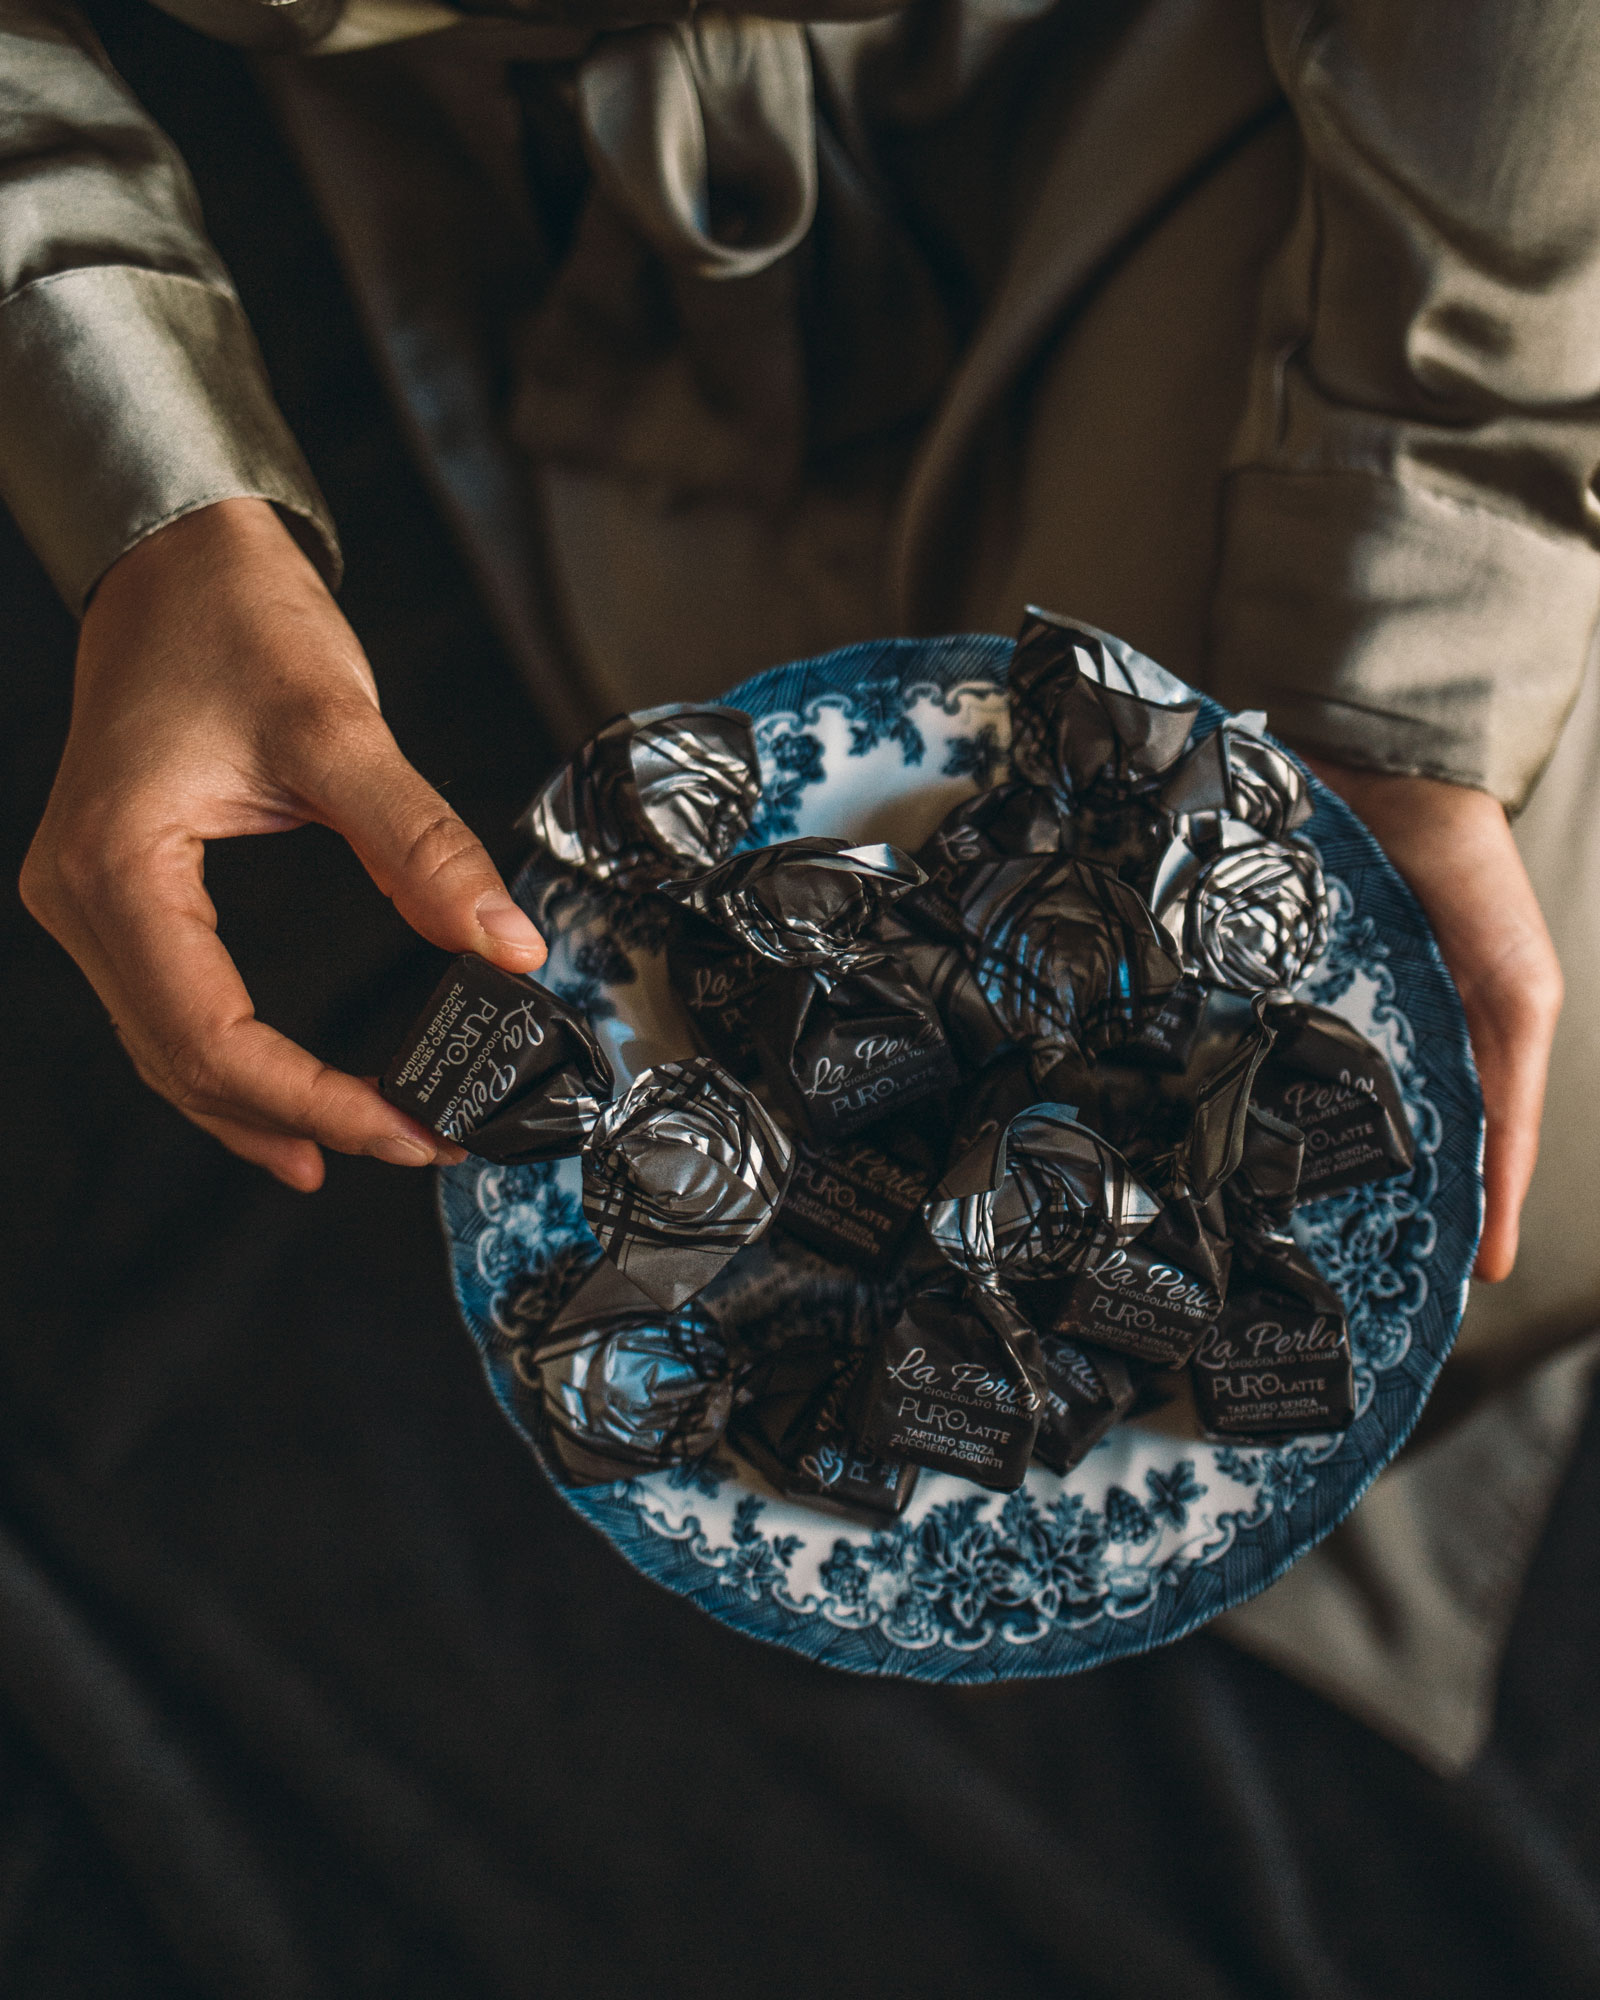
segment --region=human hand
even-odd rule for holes
[[[334,1070],[256,1019],[248,993],[220,938],[202,876],[206,841],[321,823],[341,834],[402,916],[426,938],[452,952],[474,951],[517,974],[541,965],[545,948],[474,835],[402,755],[381,716],[371,672],[358,642],[316,573],[265,501],[230,499],[181,518],[136,545],[106,573],[83,623],[68,744],[20,881],[25,905],[75,959],[96,990],[140,1076],[196,1124],[292,1187],[311,1192],[323,1181],[322,1146],[411,1166],[464,1157],[385,1102],[371,1083]]]
[[[1502,806],[1487,793],[1435,780],[1352,769],[1307,758],[1307,762],[1363,819],[1422,904],[1462,998],[1485,1105],[1485,1215],[1474,1275],[1492,1283],[1509,1276],[1516,1256],[1520,1213],[1534,1169],[1550,1052],[1564,992],[1559,962]]]

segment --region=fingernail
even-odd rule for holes
[[[392,1165],[415,1168],[433,1164],[436,1157],[435,1150],[419,1141],[402,1137],[391,1137],[375,1141],[369,1150],[372,1156]]]
[[[522,950],[543,952],[543,942],[535,926],[522,910],[507,895],[493,894],[484,898],[475,909],[476,920],[486,935],[500,942]]]
[[[466,1150],[449,1142],[441,1140],[437,1143],[436,1154],[438,1162],[443,1165],[458,1165],[463,1163],[470,1157]]]

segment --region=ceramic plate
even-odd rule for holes
[[[1002,1497],[924,1470],[905,1517],[873,1529],[777,1497],[731,1457],[587,1489],[560,1486],[566,1500],[641,1572],[741,1632],[852,1671],[968,1683],[1067,1673],[1174,1640],[1267,1586],[1347,1513],[1410,1432],[1455,1335],[1481,1219],[1481,1104],[1459,1001],[1416,903],[1353,814],[1321,786],[1306,834],[1320,850],[1331,891],[1330,945],[1298,992],[1344,1016],[1385,1050],[1398,1075],[1418,1145],[1409,1178],[1333,1196],[1298,1212],[1296,1231],[1347,1307],[1356,1362],[1359,1413],[1349,1432],[1267,1447],[1205,1443],[1185,1398],[1111,1434],[1066,1478],[1035,1467],[1020,1491]],[[1005,774],[1008,730],[1004,683],[1011,642],[980,636],[865,644],[759,675],[727,697],[756,717],[765,789],[749,845],[817,833],[917,847],[955,801]],[[442,1175],[442,1210],[459,1302],[502,1410],[536,1451],[538,1397],[528,1351],[541,1308],[593,1254],[575,1160],[518,1169],[469,1162]],[[564,906],[544,978],[592,1017],[622,1080],[693,1045],[665,974],[659,917],[595,895]],[[1212,728],[1222,712],[1208,703],[1198,728]]]

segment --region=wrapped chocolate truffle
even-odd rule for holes
[[[911,1293],[897,1322],[884,1336],[852,1402],[852,1425],[863,1446],[886,1458],[957,1474],[991,1490],[1012,1491],[1023,1482],[1036,1441],[1044,1408],[1043,1365],[1037,1334],[1015,1304],[999,1289],[950,1278],[932,1282]]]
[[[378,1086],[385,1098],[430,1129],[480,1157],[502,1164],[566,1158],[578,1151],[612,1089],[611,1069],[585,1019],[546,988],[469,954],[454,961],[400,1045]]]
[[[837,976],[821,970],[792,975],[775,984],[769,993],[770,1011],[757,1038],[762,1073],[778,1105],[818,1144],[836,1143],[953,1086],[959,1077],[935,1003],[908,968],[883,957]]]
[[[962,914],[976,980],[1009,1036],[1017,1042],[1078,1042],[1099,1050],[1125,1040],[1181,978],[1181,970],[1137,893],[1109,872],[1080,861],[1045,858],[985,864],[973,872],[963,891]]]
[[[737,1252],[769,1228],[792,1167],[793,1145],[754,1096],[708,1058],[698,1057],[649,1067],[596,1119],[582,1152],[584,1214],[608,1259],[658,1308],[675,1311],[713,1279]]]
[[[1119,1355],[1054,1333],[1039,1338],[1044,1372],[1044,1408],[1034,1448],[1034,1460],[1061,1475],[1081,1463],[1098,1442],[1131,1410],[1142,1384],[1143,1371]]]
[[[1035,1290],[1019,1289],[1019,1301],[1035,1322],[1048,1332],[1164,1368],[1184,1366],[1220,1315],[1227,1292],[1231,1252],[1217,1207],[1175,1195],[1139,1235],[1094,1254],[1076,1275]]]
[[[772,960],[735,940],[714,924],[684,909],[667,941],[668,975],[702,1045],[724,1068],[743,1081],[752,1078],[759,1071],[755,1026],[762,996],[777,970]]]
[[[1206,1430],[1218,1438],[1271,1440],[1347,1429],[1355,1414],[1354,1374],[1346,1321],[1337,1296],[1290,1239],[1279,1238],[1253,1245],[1236,1274],[1220,1317],[1197,1351],[1190,1372],[1197,1408]]]
[[[1158,1204],[1114,1146],[1081,1123],[1070,1106],[1039,1102],[1015,1114],[1002,1127],[986,1126],[949,1170],[926,1208],[929,1233],[944,1256],[978,1282],[1007,1284],[1019,1279],[1052,1276],[1076,1265],[1096,1246],[1131,1241],[1157,1216]]]
[[[880,920],[875,933],[887,956],[908,968],[933,1001],[952,1052],[964,1073],[979,1071],[1011,1045],[1007,1031],[979,985],[963,945],[919,934],[901,921],[899,905]]]
[[[972,870],[984,862],[1073,852],[1073,823],[1060,797],[1023,782],[1011,782],[978,793],[956,805],[917,852],[916,859],[928,879],[903,897],[897,912],[931,937],[958,943],[966,937],[960,909],[962,886]]]
[[[1176,821],[1175,829],[1196,852],[1208,852],[1221,844],[1223,821],[1230,818],[1271,839],[1282,839],[1310,819],[1313,810],[1308,781],[1299,764],[1267,738],[1265,713],[1251,710],[1225,717],[1216,729],[1194,744],[1163,782],[1159,794],[1161,806]]]
[[[1063,1272],[1096,1244],[1135,1234],[1155,1213],[1155,1204],[1113,1149],[1056,1105],[1032,1106],[998,1128],[988,1127],[945,1176],[926,1211],[930,1236],[962,1278],[937,1280],[913,1292],[865,1374],[856,1414],[862,1440],[886,1455],[959,1474],[993,1490],[1007,1491],[1022,1483],[1047,1403],[1044,1364],[1037,1333],[1010,1290],[1017,1282]]]
[[[1301,841],[1264,838],[1240,821],[1228,820],[1222,824],[1221,845],[1209,858],[1202,858],[1181,838],[1175,838],[1162,858],[1150,891],[1150,908],[1188,973],[1203,981],[1247,992],[1294,986],[1325,949],[1328,933],[1327,891],[1315,851]]]
[[[873,932],[891,902],[923,879],[919,868],[896,849],[815,838],[790,841],[735,857],[691,884],[672,885],[668,893],[692,912],[717,924],[736,942],[783,969],[763,989],[753,1028],[762,1073],[780,1109],[817,1143],[831,1144],[954,1084],[958,1074],[936,1005],[908,966],[889,955]]]
[[[917,1467],[885,1457],[854,1441],[845,1416],[849,1396],[865,1359],[865,1348],[839,1349],[823,1334],[799,1333],[759,1366],[743,1389],[729,1431],[729,1444],[781,1493],[858,1518],[890,1518],[903,1512],[916,1485]]]
[[[1269,1002],[1266,1015],[1277,1033],[1274,1045],[1254,1084],[1253,1100],[1259,1108],[1298,1128],[1305,1136],[1299,1195],[1307,1200],[1388,1178],[1411,1169],[1415,1146],[1398,1085],[1385,1055],[1353,1027],[1333,1012],[1283,997]]]
[[[1139,786],[1167,771],[1185,749],[1201,702],[1195,691],[1119,638],[1029,605],[1019,634],[1008,674],[1012,775],[1042,788],[1079,796]]]
[[[733,708],[676,704],[618,717],[603,728],[545,786],[519,823],[539,847],[557,862],[624,890],[651,889],[664,879],[700,873],[724,859],[747,828],[762,790],[751,717]]]
[[[940,1149],[909,1119],[887,1120],[871,1139],[858,1137],[825,1149],[798,1141],[793,1173],[777,1219],[780,1228],[823,1256],[874,1277],[891,1275],[943,1164]]]
[[[667,885],[665,893],[674,901],[713,924],[742,945],[779,967],[845,969],[881,954],[870,932],[891,903],[925,879],[918,865],[898,850],[884,843],[854,845],[842,839],[816,836],[794,839],[739,854],[693,880]]]
[[[598,1483],[702,1457],[718,1443],[725,1431],[732,1401],[731,1357],[712,1319],[696,1307],[665,1313],[610,1263],[602,1262],[562,1309],[532,1352],[531,1366],[519,1359],[519,1372],[540,1391],[545,1433],[565,1472],[577,1483]]]

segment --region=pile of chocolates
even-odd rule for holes
[[[1037,1462],[1066,1473],[1170,1371],[1188,1370],[1200,1422],[1213,1438],[1267,1440],[1348,1426],[1355,1399],[1345,1314],[1290,1227],[1296,1204],[1408,1170],[1413,1140],[1385,1057],[1340,1018],[1291,995],[1327,939],[1327,897],[1316,852],[1295,834],[1312,810],[1302,771],[1266,738],[1264,716],[1236,715],[1196,740],[1199,695],[1119,640],[1030,608],[1009,669],[1010,777],[954,809],[917,853],[814,836],[739,851],[762,793],[751,718],[728,708],[678,705],[617,718],[547,784],[523,822],[539,851],[536,915],[573,893],[652,900],[672,982],[702,1053],[617,1079],[589,1023],[546,988],[466,957],[451,967],[381,1083],[388,1099],[475,1154],[504,1164],[581,1157],[583,1210],[599,1249],[534,1331],[531,1368],[551,1449],[575,1481],[623,1478],[728,1446],[782,1494],[870,1517],[903,1510],[923,1466],[1006,1492]]]

